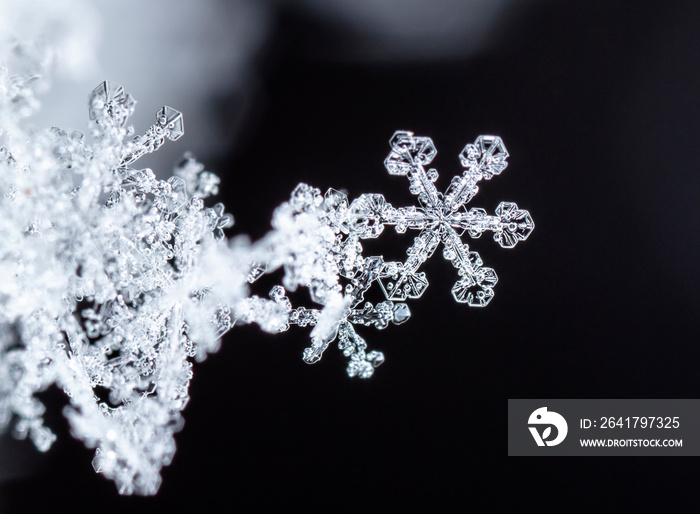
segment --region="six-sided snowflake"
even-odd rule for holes
[[[438,177],[437,170],[423,168],[433,160],[436,151],[431,138],[413,136],[411,132],[399,131],[391,139],[392,150],[384,163],[390,174],[408,176],[411,193],[417,195],[421,207],[409,207],[395,208],[385,201],[383,195],[363,195],[351,204],[351,229],[364,239],[378,237],[385,225],[394,225],[397,232],[402,233],[409,229],[421,230],[413,245],[407,250],[408,258],[405,263],[393,262],[385,263],[379,275],[379,283],[388,300],[418,299],[429,285],[425,274],[417,270],[435,251],[439,243],[443,243],[443,256],[457,268],[460,278],[451,290],[454,298],[471,306],[486,306],[493,297],[493,287],[498,280],[493,268],[484,267],[480,256],[461,241],[460,237],[466,230],[472,238],[479,238],[485,230],[494,232],[494,238],[502,247],[511,248],[518,242],[526,239],[535,227],[529,212],[517,208],[516,203],[504,202],[497,207],[495,216],[489,216],[482,208],[473,208],[468,211],[464,207],[478,192],[477,182],[500,174],[506,167],[508,154],[500,138],[495,136],[479,136],[475,142],[466,146],[459,157],[465,170],[462,175],[455,176],[445,194],[438,192],[434,184]]]

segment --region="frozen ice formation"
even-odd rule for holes
[[[13,425],[16,437],[30,437],[40,451],[47,451],[56,437],[43,422],[44,406],[34,394],[56,384],[70,400],[64,411],[74,436],[95,450],[94,469],[115,481],[120,494],[155,494],[160,484],[160,469],[171,462],[175,451],[173,434],[182,428],[193,359],[201,360],[219,348],[221,337],[236,323],[256,323],[266,332],[285,332],[291,325],[310,326],[311,345],[303,352],[304,362],[315,363],[333,341],[348,359],[347,374],[367,379],[384,360],[382,352],[369,350],[358,326],[383,328],[409,320],[408,302],[421,296],[429,284],[420,267],[442,243],[443,255],[458,271],[452,294],[457,301],[481,308],[492,299],[497,276],[462,239],[492,232],[494,240],[507,249],[528,237],[534,227],[530,214],[513,203],[501,203],[492,216],[482,209],[464,207],[478,191],[477,184],[505,170],[508,152],[498,136],[480,136],[459,155],[463,169],[442,195],[436,188],[437,171],[427,168],[436,152],[431,139],[397,131],[385,164],[390,174],[405,176],[419,205],[395,208],[380,194],[365,194],[351,202],[344,193],[331,189],[325,193],[300,183],[287,201],[274,211],[271,232],[255,243],[242,236],[228,240],[223,232],[234,223],[222,204],[204,205],[218,190],[220,179],[187,154],[169,180],[159,180],[150,168],[138,169],[138,158],[183,135],[183,114],[167,106],[157,112],[155,122],[143,135],[135,135],[128,123],[136,102],[118,84],[103,82],[89,96],[89,132],[30,131],[21,120],[36,110],[32,75],[12,75],[0,68],[0,429]],[[381,256],[364,256],[361,240],[379,237],[388,225],[398,232],[418,231],[405,262],[385,262]],[[283,279],[264,298],[250,293],[259,277],[276,271]],[[308,288],[311,306],[292,306],[286,291]],[[376,281],[386,298],[375,305],[365,300],[365,294]]]

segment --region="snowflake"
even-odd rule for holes
[[[434,188],[437,172],[424,169],[436,152],[430,140],[397,131],[386,164],[391,174],[407,175],[421,207],[394,208],[380,195],[363,195],[351,203],[344,193],[331,189],[325,193],[300,183],[287,201],[274,210],[271,231],[259,241],[224,236],[234,220],[221,203],[206,207],[204,202],[218,192],[219,179],[187,153],[168,180],[159,180],[151,169],[137,169],[139,158],[184,135],[183,114],[167,106],[157,111],[155,123],[142,135],[134,136],[128,122],[136,103],[119,85],[104,81],[89,97],[90,132],[28,131],[20,121],[37,109],[33,78],[0,70],[0,116],[3,122],[0,137],[0,272],[5,279],[0,283],[0,429],[14,421],[14,435],[31,438],[39,450],[47,451],[56,437],[43,422],[44,408],[35,394],[55,384],[70,398],[65,413],[74,435],[95,450],[94,469],[115,481],[121,494],[155,494],[160,484],[160,469],[171,462],[175,451],[174,434],[184,426],[181,413],[188,401],[193,359],[201,360],[219,348],[221,337],[237,323],[257,323],[265,332],[286,332],[292,325],[313,327],[303,361],[314,364],[334,340],[348,360],[347,375],[368,378],[385,359],[380,351],[369,351],[356,326],[383,328],[408,321],[411,312],[404,300],[418,298],[429,284],[419,267],[442,241],[445,255],[461,276],[452,292],[457,300],[482,307],[492,298],[496,276],[459,238],[465,231],[474,238],[489,230],[503,247],[510,247],[527,238],[534,226],[528,213],[503,202],[492,217],[481,210],[463,207],[477,192],[476,183],[503,171],[507,154],[499,138],[483,135],[461,153],[465,174],[454,178],[444,197]],[[380,256],[364,256],[361,240],[378,237],[387,224],[399,231],[420,230],[405,263],[387,262]],[[279,271],[283,280],[264,298],[249,294],[259,277]],[[286,292],[308,288],[311,305],[293,306]],[[364,296],[376,281],[387,298],[374,306]]]
[[[429,286],[425,273],[416,271],[432,255],[441,241],[444,247],[443,256],[457,268],[460,278],[451,290],[456,301],[482,307],[490,303],[497,277],[493,269],[485,267],[478,253],[470,251],[468,245],[462,243],[460,237],[466,230],[472,238],[478,238],[486,231],[493,231],[495,240],[503,247],[512,249],[518,241],[526,240],[535,227],[529,212],[519,209],[515,203],[503,202],[496,208],[496,216],[488,216],[485,210],[476,207],[468,211],[464,207],[478,192],[477,182],[500,174],[506,167],[508,154],[500,138],[493,136],[479,136],[474,143],[467,145],[460,155],[461,164],[466,168],[463,175],[454,177],[445,195],[438,192],[434,184],[438,177],[437,170],[423,168],[435,158],[436,151],[431,139],[426,137],[414,137],[411,132],[397,131],[391,139],[392,150],[385,162],[388,173],[408,177],[410,184],[410,192],[418,196],[420,208],[413,207],[393,208],[380,194],[363,195],[351,205],[352,216],[351,227],[362,237],[376,238],[380,235],[385,225],[394,225],[397,232],[403,233],[409,228],[421,231],[414,243],[407,251],[408,257],[405,263],[391,262],[385,264],[380,273],[379,282],[388,300],[418,299]]]

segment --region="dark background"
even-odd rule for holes
[[[52,391],[48,419],[60,437],[32,477],[4,484],[6,512],[42,512],[49,506],[72,512],[254,509],[303,507],[312,512],[396,510],[401,499],[442,512],[448,505],[459,511],[485,501],[487,513],[507,504],[517,509],[544,499],[558,501],[561,513],[601,492],[609,495],[606,505],[623,507],[651,490],[684,493],[683,477],[698,473],[697,459],[519,459],[506,457],[506,402],[508,398],[698,398],[698,335],[700,224],[696,202],[700,186],[695,155],[699,109],[698,33],[700,4],[696,2],[539,2],[511,4],[503,13],[498,36],[475,55],[374,60],[351,57],[362,33],[292,7],[280,9],[272,38],[258,59],[262,90],[245,109],[247,127],[226,158],[207,166],[222,176],[222,200],[236,217],[234,233],[265,234],[272,211],[301,180],[320,188],[346,188],[351,198],[367,192],[383,193],[394,206],[415,204],[405,178],[389,176],[383,166],[391,134],[400,129],[432,137],[437,147],[438,188],[443,191],[460,169],[456,155],[479,134],[500,134],[511,155],[506,172],[482,184],[472,204],[493,211],[500,201],[513,201],[531,212],[537,226],[530,239],[507,251],[487,237],[469,243],[499,275],[495,298],[486,309],[471,309],[453,301],[450,292],[457,273],[438,251],[424,267],[431,284],[420,301],[411,302],[412,317],[406,324],[381,331],[359,327],[370,348],[384,351],[387,361],[369,381],[347,378],[344,359],[333,346],[314,367],[300,360],[310,330],[294,328],[282,335],[266,335],[254,327],[237,327],[226,336],[221,351],[195,367],[184,431],[177,435],[178,450],[173,463],[163,470],[163,485],[155,498],[119,498],[113,484],[92,473],[92,452],[71,437],[60,413],[62,395]],[[386,235],[366,250],[400,260],[416,234]],[[222,116],[244,109],[235,97],[222,102]]]

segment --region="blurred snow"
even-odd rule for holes
[[[312,13],[335,24],[339,30],[345,31],[344,43],[337,50],[341,57],[360,60],[379,61],[408,61],[462,57],[474,54],[499,35],[498,24],[502,20],[506,6],[525,2],[514,0],[380,0],[299,0],[298,5]],[[329,48],[319,47],[312,50],[319,55],[328,55]]]
[[[36,121],[37,126],[57,126],[82,130],[86,127],[88,94],[105,79],[121,84],[139,103],[132,120],[136,133],[143,133],[155,120],[155,114],[160,107],[168,105],[184,113],[185,137],[161,151],[148,162],[157,171],[167,174],[187,149],[202,157],[211,157],[227,140],[234,119],[226,120],[219,111],[220,104],[215,100],[248,95],[247,85],[251,79],[251,62],[270,30],[271,4],[265,1],[247,0],[220,1],[156,0],[147,1],[125,0],[115,3],[95,2],[96,17],[76,17],[82,24],[73,28],[76,34],[96,32],[102,36],[98,46],[97,36],[90,39],[93,48],[79,48],[77,44],[73,55],[84,61],[78,73],[58,74],[49,93],[42,98],[42,110]],[[102,30],[94,31],[101,18]],[[59,61],[58,70],[64,68]]]

